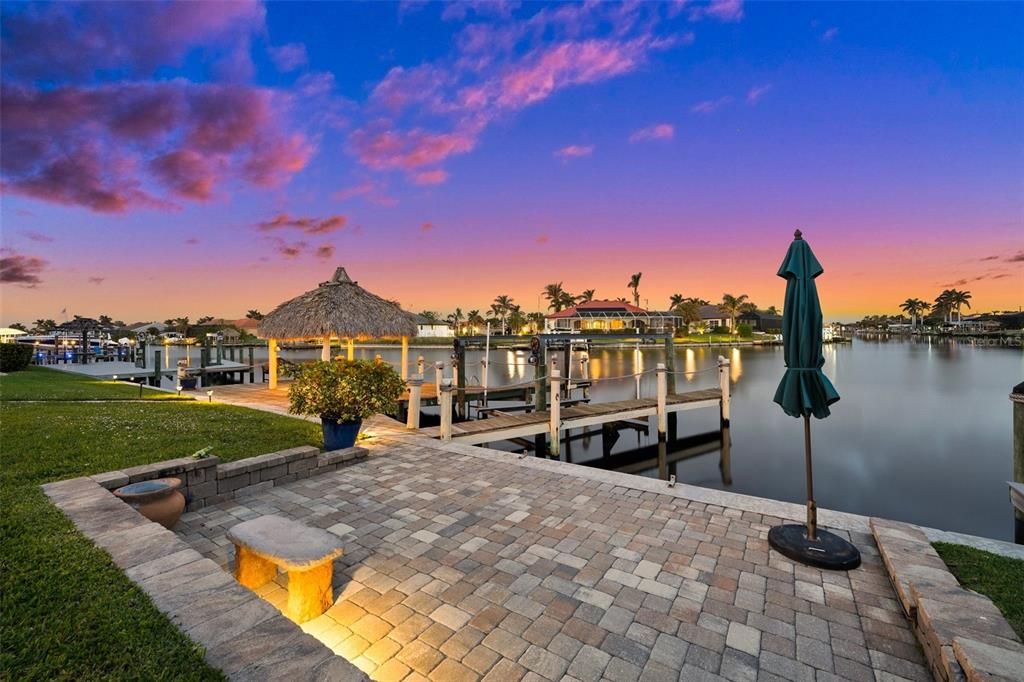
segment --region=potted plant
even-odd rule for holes
[[[384,362],[336,360],[310,363],[295,370],[289,392],[291,413],[321,417],[325,450],[335,450],[351,447],[356,441],[363,420],[376,413],[396,414],[398,406],[398,399],[405,387],[405,382],[394,369]]]

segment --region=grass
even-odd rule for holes
[[[0,509],[0,678],[62,680],[109,679],[186,680],[222,679],[222,674],[204,663],[201,651],[162,615],[101,550],[94,546],[48,501],[39,488],[42,483],[187,455],[210,444],[219,458],[230,460],[299,445],[321,445],[318,425],[258,411],[194,401],[166,401],[100,402],[118,396],[120,387],[51,370],[39,369],[0,377]],[[61,396],[50,400],[80,400],[76,402],[30,403],[38,396]]]
[[[949,568],[963,586],[989,597],[1002,612],[1011,626],[1022,639],[1024,639],[1024,560],[1013,559],[962,545],[946,543],[934,543],[935,548]]]
[[[0,377],[0,401],[79,400],[99,401],[106,400],[138,400],[140,395],[139,388],[130,383],[92,379],[88,377],[40,367],[30,367],[25,370]],[[142,399],[153,400],[178,399],[176,394],[143,388]]]

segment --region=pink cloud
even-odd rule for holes
[[[283,72],[290,72],[306,64],[308,60],[306,48],[304,44],[300,43],[290,43],[282,46],[268,48],[268,52],[278,69]]]
[[[428,233],[434,230],[435,226],[430,222],[424,222],[420,227],[420,232]]]
[[[89,277],[87,281],[91,284],[96,285],[100,285],[107,279],[104,277],[93,276],[95,277]]]
[[[629,137],[629,142],[672,139],[676,133],[673,124],[663,123],[654,125],[634,131]]]
[[[305,241],[300,241],[293,243],[289,243],[279,239],[275,239],[274,242],[277,253],[289,259],[298,257],[305,251],[308,245]]]
[[[746,100],[748,104],[753,104],[757,102],[769,92],[773,87],[770,83],[758,86],[752,87],[748,92],[746,96]]]
[[[194,237],[186,239],[184,243],[188,245],[198,245],[200,242],[201,244],[200,239]]]
[[[0,283],[15,284],[30,288],[34,287],[42,283],[41,275],[49,263],[40,257],[23,255],[8,248],[0,248]]]
[[[332,258],[336,250],[334,245],[322,245],[317,248],[315,252],[315,256],[322,259]]]
[[[535,242],[539,245],[544,245],[549,243],[550,239],[549,235],[545,234],[540,234],[535,238]]]
[[[705,100],[697,103],[691,107],[691,111],[695,113],[700,113],[709,114],[729,104],[733,101],[733,97],[727,95],[713,100]]]
[[[159,82],[110,84],[93,87],[65,86],[46,90],[3,84],[0,99],[5,114],[0,124],[0,141],[5,149],[2,168],[3,190],[57,203],[82,206],[98,212],[121,212],[138,207],[171,207],[171,201],[142,190],[140,168],[149,169],[158,187],[174,198],[203,201],[211,197],[216,186],[232,175],[262,187],[281,184],[303,168],[315,150],[303,133],[289,133],[282,96],[274,91],[238,85],[198,85],[179,80]]]
[[[482,132],[494,121],[545,100],[566,88],[600,82],[635,71],[646,63],[652,53],[686,42],[693,36],[655,37],[653,27],[660,19],[660,10],[652,3],[589,3],[546,6],[523,19],[514,18],[518,12],[498,23],[473,22],[456,35],[455,48],[446,58],[410,67],[394,66],[370,93],[369,111],[389,110],[389,119],[377,119],[351,133],[348,148],[364,166],[377,171],[401,170],[414,176],[422,166],[442,164],[450,156],[472,152]],[[466,12],[466,7],[446,7],[449,16]],[[498,11],[491,5],[486,11]]]
[[[282,229],[296,229],[308,234],[325,234],[338,231],[344,228],[347,222],[347,217],[342,215],[334,215],[321,219],[302,217],[293,217],[285,213],[280,213],[269,220],[256,223],[259,230],[267,232]]]
[[[432,170],[422,171],[413,174],[412,179],[415,184],[420,185],[431,185],[442,184],[448,179],[449,175],[447,172],[441,169],[436,169]]]
[[[554,156],[566,160],[573,158],[577,158],[588,157],[592,155],[594,149],[594,145],[569,145],[554,152]]]
[[[378,122],[375,126],[354,131],[350,138],[350,143],[360,161],[366,166],[375,170],[391,170],[398,169],[411,171],[425,165],[437,164],[452,155],[465,153],[473,149],[477,138],[469,132],[432,133],[419,128],[404,131],[382,127],[385,122]]]
[[[346,200],[354,197],[367,195],[376,189],[376,184],[370,181],[366,181],[356,185],[339,190],[332,195],[334,199],[342,200]]]
[[[19,232],[21,235],[33,242],[46,243],[54,242],[54,238],[41,232],[27,230]]]

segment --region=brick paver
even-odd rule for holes
[[[176,532],[194,548],[230,571],[233,551],[224,534],[235,523],[264,514],[278,514],[342,535],[346,553],[335,562],[335,606],[302,628],[375,679],[581,679],[649,680],[672,679],[852,679],[930,679],[869,534],[854,534],[865,560],[861,569],[848,573],[828,573],[797,565],[768,549],[767,532],[779,519],[630,487],[625,475],[604,483],[573,474],[572,464],[553,472],[527,466],[505,457],[490,459],[406,441],[378,440],[369,459],[342,470],[272,488],[183,516]],[[260,595],[283,606],[284,575]]]

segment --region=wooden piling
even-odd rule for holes
[[[1013,388],[1010,397],[1013,404],[1013,443],[1014,455],[1013,472],[1014,482],[1024,485],[1024,381]],[[1014,540],[1016,544],[1024,544],[1024,509],[1015,507]]]
[[[154,353],[154,362],[153,375],[151,379],[151,386],[159,387],[161,379],[161,373],[160,375],[161,367],[160,363],[161,355],[161,350],[157,349]]]
[[[458,390],[458,413],[461,419],[468,419],[467,402],[465,388],[467,384],[465,344],[459,343],[456,347],[456,358],[454,361],[456,364],[456,379]]]
[[[718,358],[719,380],[720,388],[722,394],[720,405],[720,429],[727,429],[730,425],[730,360],[720,355]]]
[[[444,363],[440,361],[434,363],[435,375],[435,397],[439,403],[440,397],[440,388],[443,382],[443,375]]]
[[[545,410],[547,406],[546,382],[547,368],[546,352],[542,349],[540,354],[536,360],[535,368],[534,391],[534,407],[537,412]],[[543,434],[539,434],[534,437],[536,456],[544,456],[546,449],[546,439]]]
[[[667,427],[667,369],[665,363],[658,363],[656,367],[656,374],[657,426],[659,443],[666,441]]]
[[[254,347],[250,345],[248,348],[249,379],[249,383],[254,383],[255,370],[254,355]]]
[[[401,358],[400,369],[402,380],[408,378],[408,361],[409,341],[408,336],[401,336]]]
[[[440,436],[442,441],[449,442],[452,438],[452,387],[450,379],[445,379],[439,387],[439,394],[440,398],[439,403],[441,412],[440,417]]]
[[[352,362],[355,358],[354,347],[354,339],[348,337],[347,342],[347,359]]]
[[[425,363],[425,359],[423,355],[419,355],[417,359],[417,364],[416,373],[424,376]]]
[[[668,394],[675,394],[676,390],[674,337],[670,334],[665,337],[664,343],[665,351],[665,365],[667,373],[667,382],[666,389]],[[669,440],[675,440],[678,432],[677,425],[677,420],[678,416],[674,411],[668,415],[667,426],[667,436]]]
[[[561,374],[559,370],[555,369],[551,371],[550,384],[550,404],[549,409],[550,421],[549,425],[550,451],[550,457],[554,459],[558,459],[560,455],[560,437],[561,423],[560,406]]]
[[[423,375],[418,373],[413,375],[408,381],[409,391],[409,398],[407,410],[407,429],[419,429],[421,406],[421,397],[423,381]]]

